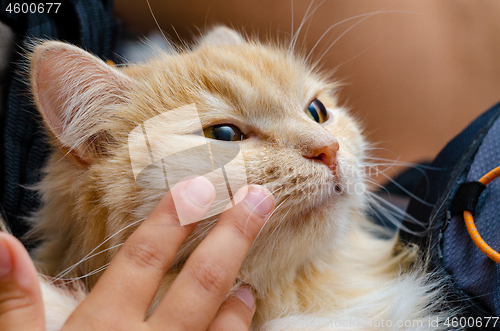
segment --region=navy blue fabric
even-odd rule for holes
[[[494,106],[476,119],[462,132],[448,143],[431,164],[425,174],[420,180],[412,193],[417,197],[429,204],[424,204],[416,199],[411,199],[407,209],[407,213],[426,225],[424,228],[408,220],[402,222],[406,227],[415,232],[423,232],[427,230],[431,214],[436,203],[445,189],[449,181],[451,173],[453,169],[482,128],[494,117],[500,112],[500,103]],[[417,237],[406,232],[401,232],[400,236],[403,241],[421,244],[426,241],[427,236]]]
[[[471,239],[466,229],[462,214],[453,217],[443,234],[441,245],[444,266],[448,274],[451,275],[456,285],[470,296],[474,297],[496,315],[500,317],[500,265],[491,260],[478,249]],[[484,240],[496,251],[500,251],[500,220],[499,216],[500,196],[500,179],[491,182],[481,194],[478,201],[474,218],[477,230]],[[465,182],[471,182],[479,180],[483,175],[500,165],[500,120],[497,120],[488,132],[475,156]]]
[[[418,244],[423,250],[424,259],[429,262],[429,268],[444,278],[447,289],[446,299],[450,305],[459,308],[463,317],[499,316],[499,275],[500,270],[496,264],[481,253],[471,240],[461,216],[452,216],[450,211],[461,183],[475,181],[483,175],[500,164],[500,104],[497,104],[474,121],[442,150],[431,165],[434,169],[430,169],[419,183],[413,193],[431,204],[428,206],[412,198],[406,213],[408,213],[427,225],[423,228],[416,226],[410,221],[405,222],[406,226],[416,231],[424,232],[423,237],[401,232],[401,236],[404,241]],[[476,208],[476,217],[479,231],[485,234],[485,238],[493,248],[499,249],[500,239],[498,208],[500,204],[500,181],[490,184],[480,196]],[[488,330],[493,329],[475,327],[470,330]]]
[[[66,41],[77,45],[103,58],[109,57],[112,44],[113,23],[112,12],[112,0],[68,0],[62,1],[58,13],[44,14],[7,13],[4,9],[10,1],[2,0],[2,9],[0,13],[0,20],[10,26],[17,35],[18,55],[11,68],[11,79],[2,120],[2,140],[3,168],[1,174],[2,187],[0,199],[7,222],[16,236],[21,237],[28,228],[22,219],[39,206],[39,199],[29,188],[40,180],[40,169],[46,159],[48,152],[47,138],[41,129],[39,116],[30,99],[30,93],[22,73],[22,54],[27,43],[31,38],[54,39]]]

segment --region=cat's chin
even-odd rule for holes
[[[322,184],[320,188],[307,192],[299,190],[290,195],[295,200],[298,202],[291,208],[290,214],[293,210],[294,219],[295,218],[299,224],[307,224],[309,219],[314,219],[314,215],[325,210],[335,209],[335,205],[342,202],[347,193],[343,191],[343,184],[336,180],[332,180]]]

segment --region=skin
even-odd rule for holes
[[[191,256],[170,289],[151,316],[146,319],[146,314],[163,276],[172,262],[179,247],[195,227],[197,223],[181,226],[177,217],[176,208],[187,208],[202,216],[210,207],[216,192],[212,185],[206,178],[196,178],[175,186],[158,204],[149,216],[124,244],[94,288],[68,319],[62,330],[165,330],[248,330],[256,307],[253,296],[248,288],[241,287],[233,294],[227,297],[243,260],[259,231],[274,208],[274,199],[264,187],[251,185],[248,194],[244,191],[238,192],[235,197],[236,206],[225,211],[209,234]],[[11,235],[0,232],[0,329],[8,331],[25,330],[44,330],[44,309],[35,268],[28,254],[20,242]],[[198,195],[198,200],[190,198]],[[174,205],[172,194],[176,200]]]
[[[500,2],[496,0],[475,1],[457,0],[422,0],[416,1],[398,0],[326,0],[306,24],[299,39],[308,53],[331,25],[358,15],[379,11],[400,11],[377,14],[360,23],[347,32],[362,17],[345,22],[335,27],[320,41],[314,52],[315,58],[343,33],[346,32],[322,59],[321,63],[326,70],[338,69],[333,76],[346,84],[339,92],[340,104],[347,105],[362,122],[369,141],[376,143],[372,156],[407,162],[431,161],[448,141],[476,117],[500,100],[500,70],[497,63],[500,56],[500,22],[498,18],[500,11]],[[293,1],[293,30],[296,31],[311,1],[281,0],[272,1],[190,0],[181,2],[158,0],[148,0],[160,27],[175,40],[179,37],[187,39],[215,23],[222,23],[250,33],[258,32],[261,37],[269,36],[273,40],[291,33],[292,13],[291,5]],[[142,33],[158,30],[146,1],[115,0],[115,12],[129,26]],[[387,179],[381,175],[377,180],[382,182]],[[403,164],[393,167],[399,170]],[[396,172],[388,172],[393,177]],[[313,7],[320,2],[315,0]]]

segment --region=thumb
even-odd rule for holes
[[[43,302],[36,270],[32,261],[28,253],[22,244],[14,237],[4,232],[0,232],[0,330],[10,331],[27,330],[41,331],[45,329],[44,311]]]

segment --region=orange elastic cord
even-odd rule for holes
[[[478,248],[487,256],[491,259],[500,264],[500,254],[493,249],[487,244],[485,242],[479,234],[475,226],[475,225],[471,211],[464,211],[464,221],[470,236],[473,241]],[[499,166],[489,172],[485,175],[479,180],[482,184],[487,185],[492,181],[500,176],[500,166]]]

